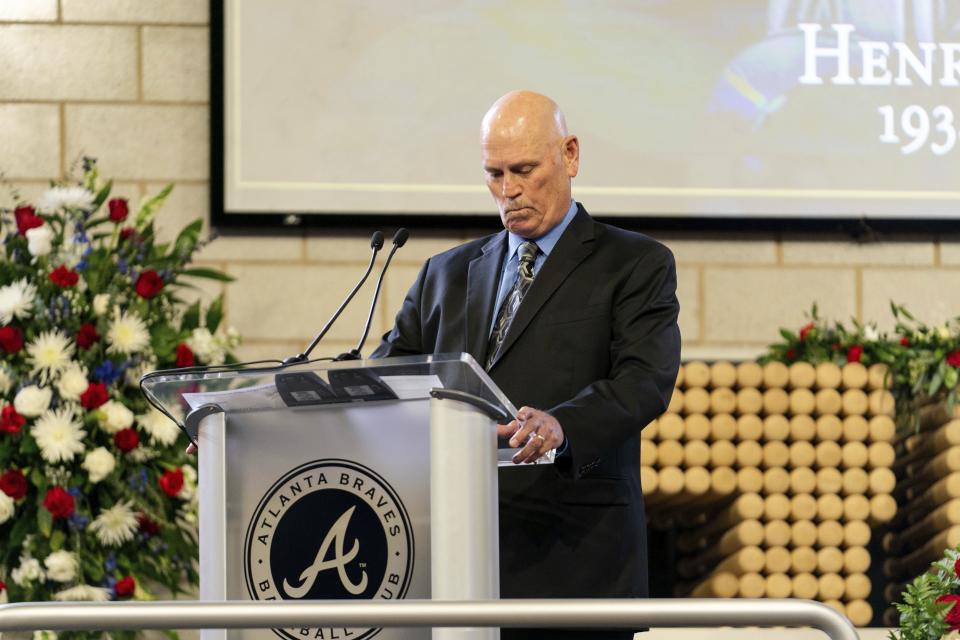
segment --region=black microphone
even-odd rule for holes
[[[341,354],[334,360],[353,360],[362,358],[361,352],[371,327],[374,312],[385,274],[396,251],[404,245],[409,237],[409,232],[404,228],[399,228],[395,233],[392,241],[393,245],[387,257],[380,273],[372,299],[367,319],[362,336],[354,349],[349,352]]]
[[[377,254],[383,248],[384,240],[383,233],[378,230],[371,235],[370,247],[372,251],[369,263],[364,274],[333,315],[303,353],[283,359],[283,365],[288,365],[306,361],[311,353],[362,286],[370,274],[374,265]],[[397,241],[395,235],[394,242],[395,246]]]

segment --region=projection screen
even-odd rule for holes
[[[214,207],[227,222],[255,214],[310,214],[467,216],[494,212],[479,160],[479,122],[486,108],[502,93],[522,87],[555,97],[581,144],[581,167],[573,192],[595,215],[652,217],[952,219],[960,217],[958,129],[960,106],[960,0],[645,0],[522,1],[518,0],[227,0],[213,17],[223,61],[214,53],[216,81],[222,80],[222,104],[215,94],[214,151]]]

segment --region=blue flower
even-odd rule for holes
[[[126,274],[129,270],[128,264],[127,264],[126,260],[122,259],[118,259],[117,266],[119,273]]]
[[[117,380],[123,374],[126,367],[125,365],[116,365],[112,360],[106,359],[94,369],[93,378],[108,386]]]
[[[90,518],[77,512],[75,512],[69,516],[68,521],[70,527],[82,532],[86,527],[90,520]]]
[[[146,492],[148,481],[146,469],[142,468],[137,472],[132,472],[128,478],[128,483],[132,489],[142,494]]]
[[[104,563],[104,567],[107,572],[111,572],[117,569],[116,556],[114,552],[110,552],[106,557]],[[110,586],[112,589],[112,582]]]
[[[82,494],[81,490],[77,487],[70,487],[67,491],[70,495],[76,499],[81,497],[83,495]]]

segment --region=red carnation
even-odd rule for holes
[[[864,349],[862,345],[854,345],[849,347],[847,351],[847,362],[850,363],[856,362],[860,362]]]
[[[95,409],[106,403],[109,397],[106,386],[102,383],[96,382],[90,382],[86,390],[80,395],[80,402],[83,407],[89,410]]]
[[[909,346],[910,342],[909,338],[905,336],[902,336],[900,340],[900,344],[905,347]]]
[[[135,238],[135,229],[132,227],[125,227],[120,230],[119,237],[121,241],[126,241],[133,237]]]
[[[141,273],[136,282],[135,286],[135,290],[138,295],[143,298],[148,299],[155,297],[161,290],[164,284],[158,273],[153,270],[146,270]]]
[[[78,346],[82,349],[87,349],[100,340],[100,336],[97,331],[96,326],[90,323],[84,323],[78,330],[75,339]]]
[[[0,475],[0,490],[11,498],[17,500],[24,497],[27,492],[27,482],[25,477],[18,469],[11,469]]]
[[[937,598],[936,603],[941,604],[945,604],[949,603],[950,607],[945,612],[945,620],[949,626],[951,631],[960,630],[960,610],[956,606],[957,602],[960,601],[960,595],[950,594],[946,594]]]
[[[23,347],[24,341],[22,332],[18,327],[12,326],[4,326],[0,328],[0,348],[10,354],[18,353]]]
[[[956,368],[960,368],[960,350],[956,350],[946,355],[946,360],[947,364],[951,366]]]
[[[20,206],[15,209],[14,213],[19,235],[24,236],[29,229],[40,227],[44,224],[44,220],[39,216],[37,216],[33,207],[27,206]]]
[[[799,340],[804,341],[812,330],[815,328],[815,323],[811,322],[802,327],[799,332]]]
[[[159,484],[162,490],[170,497],[176,497],[182,489],[184,482],[184,475],[182,470],[178,468],[171,471],[166,471],[159,479]]]
[[[128,575],[115,583],[114,588],[117,598],[126,598],[132,596],[135,590],[136,583],[134,578]]]
[[[958,557],[954,564],[954,569],[955,573],[959,578],[960,576],[960,557]]]
[[[13,405],[5,405],[0,413],[0,432],[5,432],[13,434],[19,434],[26,421],[24,417],[18,414]]]
[[[156,535],[160,530],[160,524],[150,518],[142,512],[137,514],[137,518],[139,529],[147,535]]]
[[[66,267],[65,265],[60,265],[49,274],[49,280],[56,285],[62,288],[69,288],[75,286],[79,280],[79,274],[75,271]]]
[[[135,429],[128,427],[117,432],[114,436],[114,443],[121,452],[126,453],[136,448],[139,444],[139,436]]]
[[[2,581],[0,581],[0,592],[3,592],[5,589],[6,591],[6,583]]]
[[[176,367],[192,367],[195,363],[195,359],[194,354],[186,343],[180,342],[176,348]]]
[[[123,198],[115,198],[108,201],[109,213],[109,219],[115,223],[119,223],[125,220],[129,212],[127,200]]]
[[[62,487],[56,486],[48,490],[43,502],[43,506],[50,512],[54,519],[69,517],[74,511],[75,507],[74,498],[65,490]]]
[[[796,349],[793,348],[789,348],[786,352],[786,357],[789,361],[793,361],[796,360],[797,354]]]

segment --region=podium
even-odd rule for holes
[[[305,363],[291,366],[203,372],[160,372],[146,375],[141,386],[150,399],[178,418],[198,444],[199,483],[200,599],[205,600],[435,599],[442,600],[493,599],[499,598],[497,467],[509,464],[514,450],[498,445],[494,424],[507,422],[517,411],[471,356],[462,353],[373,360]],[[291,640],[427,639],[430,629],[324,628],[271,630],[212,630],[201,632],[202,640],[259,640],[277,636]],[[433,638],[498,638],[497,629],[434,629]],[[552,453],[538,463],[552,463]]]

